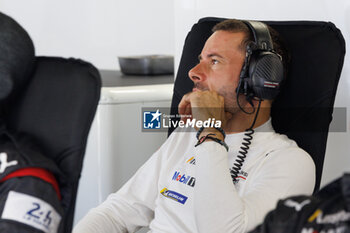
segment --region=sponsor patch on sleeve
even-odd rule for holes
[[[43,231],[46,233],[56,233],[61,220],[60,214],[48,203],[36,197],[30,195],[17,192],[13,191],[10,191],[7,198],[3,212],[1,218],[6,219],[12,220],[26,224],[35,228]]]

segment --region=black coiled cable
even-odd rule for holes
[[[254,130],[250,128],[251,129],[247,129],[244,135],[246,136],[243,139],[242,145],[240,148],[239,154],[233,165],[234,166],[230,169],[230,173],[233,181],[235,184],[237,181],[238,174],[244,162],[247,155],[249,148],[250,143],[251,145],[251,141],[253,138]]]
[[[232,168],[230,169],[230,173],[234,184],[237,183],[237,178],[243,164],[247,155],[249,148],[250,145],[253,138],[254,130],[253,128],[255,124],[260,108],[261,102],[261,100],[259,100],[259,102],[257,110],[255,115],[254,120],[252,124],[245,132],[245,136],[243,139],[242,146],[240,147],[239,154],[236,159],[234,163]]]

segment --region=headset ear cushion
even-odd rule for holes
[[[279,94],[280,85],[283,80],[283,65],[281,60],[279,56],[273,52],[265,51],[254,53],[251,57],[249,69],[249,83],[250,89],[254,92],[254,96],[260,99],[265,99],[270,100],[275,98]]]

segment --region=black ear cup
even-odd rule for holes
[[[237,89],[237,93],[242,93],[246,96],[248,101],[254,98],[264,100],[272,100],[279,94],[280,86],[284,78],[284,72],[282,59],[273,49],[273,42],[266,24],[256,21],[243,21],[252,32],[255,41],[248,44],[246,48],[246,56],[244,64],[241,71],[239,84]]]
[[[273,52],[265,51],[260,51],[262,52],[253,53],[250,60],[248,75],[248,82],[249,90],[253,92],[253,96],[260,99],[273,100],[278,94],[280,89],[280,85],[283,80],[283,65],[281,60],[279,56]]]

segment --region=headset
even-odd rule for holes
[[[273,100],[278,94],[280,89],[280,85],[284,79],[284,72],[282,60],[282,57],[274,51],[273,44],[269,30],[266,24],[258,21],[246,21],[242,20],[248,27],[252,33],[255,41],[250,43],[246,47],[246,55],[244,63],[241,70],[239,83],[236,92],[238,96],[242,92],[250,103],[252,99],[265,100]]]
[[[274,51],[273,44],[270,33],[266,24],[258,21],[242,21],[248,26],[254,37],[254,42],[249,43],[246,47],[246,56],[240,75],[239,83],[236,92],[237,103],[242,111],[248,114],[254,113],[255,108],[252,102],[253,99],[259,100],[259,104],[257,108],[253,123],[245,132],[242,144],[235,161],[230,169],[230,173],[234,184],[238,183],[237,179],[249,150],[249,147],[253,138],[254,130],[254,126],[259,112],[260,106],[262,100],[273,100],[279,93],[280,89],[280,85],[284,80],[284,72],[282,58],[279,54]],[[250,112],[247,112],[240,106],[238,96],[242,93],[245,95],[248,102],[254,107],[254,111]]]

